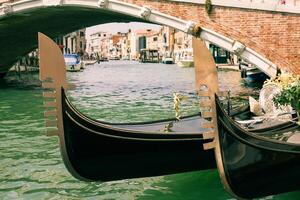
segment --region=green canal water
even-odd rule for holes
[[[234,199],[223,190],[216,170],[212,170],[156,177],[117,181],[105,183],[95,182],[85,182],[77,180],[70,175],[64,166],[59,152],[58,139],[54,137],[45,137],[41,89],[37,80],[37,75],[22,75],[21,77],[15,76],[10,76],[0,82],[0,199],[6,200],[17,199],[35,200],[46,199],[96,199],[131,200],[135,199],[146,200],[181,200]],[[181,106],[182,115],[198,112],[197,103],[194,88],[194,68],[181,68],[174,65],[152,64],[140,64],[136,62],[122,61],[114,61],[88,66],[83,72],[67,74],[68,80],[78,86],[75,90],[67,92],[74,104],[84,113],[94,118],[114,122],[133,122],[160,119],[174,116],[172,97],[172,92],[178,92],[189,97]],[[227,71],[219,72],[221,87],[226,90],[230,89],[232,96],[240,96],[235,98],[235,102],[241,102],[248,94],[257,95],[257,89],[246,87],[240,80],[239,72]],[[264,199],[300,199],[300,192],[294,192],[285,194],[263,198]]]

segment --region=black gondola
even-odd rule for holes
[[[62,98],[63,104],[64,143],[66,151],[65,159],[68,159],[67,166],[75,177],[82,177],[88,179],[106,181],[130,178],[153,176],[205,169],[215,168],[215,163],[213,151],[206,151],[202,148],[203,144],[211,141],[211,139],[204,139],[202,134],[204,130],[200,131],[190,132],[184,128],[199,127],[197,123],[201,124],[204,120],[196,116],[183,119],[182,126],[180,126],[181,132],[163,133],[156,132],[150,129],[164,127],[165,122],[160,122],[136,125],[108,125],[88,118],[77,111],[68,100],[63,92]],[[185,122],[188,126],[184,126]]]
[[[235,195],[241,198],[249,199],[296,190],[300,190],[300,140],[298,144],[294,144],[267,138],[244,130],[226,114],[222,108],[219,100],[216,98],[217,115],[219,139],[219,143],[221,151],[220,159],[222,159],[223,169],[225,173],[224,178],[228,185],[228,190]],[[300,130],[299,126],[295,125],[270,133],[271,134],[278,134],[290,131]]]
[[[65,93],[67,86],[65,78],[65,70],[63,57],[59,49],[53,41],[39,33],[40,65],[40,78],[43,82],[43,87],[52,90],[42,94],[47,100],[44,105],[48,109],[45,113],[46,119],[46,126],[51,128],[47,134],[59,136],[62,156],[66,165],[69,170],[75,177],[87,180],[97,180],[106,181],[130,178],[153,176],[213,168],[215,167],[215,161],[212,149],[205,150],[205,145],[209,144],[213,142],[212,127],[207,126],[207,121],[202,118],[198,115],[188,117],[179,122],[174,123],[173,132],[167,133],[162,133],[162,129],[174,119],[147,123],[131,124],[111,124],[91,119],[78,111],[70,102]],[[248,108],[244,108],[231,112],[231,115],[242,115],[248,112]],[[200,127],[206,124],[206,128]]]
[[[296,122],[288,122],[272,127],[268,127],[252,132],[243,128],[228,115],[222,107],[221,103],[216,94],[218,94],[218,83],[217,72],[212,63],[209,67],[196,60],[196,66],[200,75],[198,81],[200,88],[199,93],[202,99],[202,109],[209,110],[202,113],[202,116],[209,120],[215,132],[214,139],[210,146],[215,149],[215,156],[220,177],[225,188],[228,192],[239,199],[249,199],[287,192],[296,190],[300,190],[300,138],[299,140],[300,129]],[[207,62],[214,63],[213,59],[210,53],[206,51],[202,51],[202,53],[198,52],[193,56],[200,60],[207,59]],[[295,134],[285,141],[278,140],[267,138],[271,136],[283,135],[292,132]],[[203,48],[204,43],[195,43],[194,48]]]
[[[212,141],[210,127],[202,128],[201,124],[208,122],[198,115],[185,118],[178,122],[173,123],[172,129],[174,132],[165,133],[161,130],[173,120],[165,120],[148,123],[130,124],[111,124],[91,119],[78,111],[70,102],[65,93],[65,89],[69,87],[66,82],[64,62],[61,52],[55,43],[49,38],[42,34],[39,35],[40,71],[40,79],[44,88],[49,90],[42,95],[46,98],[45,105],[46,109],[45,116],[49,135],[58,135],[60,140],[61,153],[65,164],[72,175],[80,179],[87,180],[92,180],[107,181],[131,178],[154,176],[207,169],[215,168],[215,162],[213,150],[204,151],[204,145]]]

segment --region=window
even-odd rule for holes
[[[80,41],[80,48],[82,48],[83,44],[82,46],[82,41]]]
[[[157,39],[159,38],[155,37],[154,36],[153,41],[157,41]]]
[[[164,43],[167,43],[167,37],[165,32],[163,36],[164,40]]]
[[[84,37],[85,35],[86,34],[82,31],[80,31],[80,37]]]

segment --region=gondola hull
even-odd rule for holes
[[[203,139],[201,134],[182,134],[166,133],[156,134],[146,133],[142,134],[138,133],[127,132],[121,129],[115,130],[111,128],[99,126],[95,121],[89,120],[75,110],[62,91],[63,122],[64,128],[64,133],[62,147],[64,149],[63,156],[68,169],[75,177],[87,180],[108,181],[124,179],[164,175],[190,171],[194,171],[215,168],[215,162],[213,149],[206,151],[202,148],[203,144],[211,141],[211,139]]]
[[[230,119],[222,109],[219,101],[217,101],[217,115],[219,138],[219,142],[221,153],[217,159],[222,159],[223,169],[225,173],[223,178],[227,183],[228,187],[227,190],[240,198],[250,199],[275,194],[287,192],[296,190],[300,190],[300,145],[287,143],[264,138],[253,134],[242,129]],[[287,131],[299,129],[297,126],[293,126],[285,130]]]

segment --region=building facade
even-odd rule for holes
[[[92,58],[103,57],[107,58],[109,55],[109,40],[111,36],[111,34],[105,31],[100,31],[90,35],[87,40],[87,52],[88,56]]]
[[[80,29],[80,30],[73,32],[61,37],[56,38],[55,40],[62,50],[64,54],[70,54],[70,53],[74,54],[78,54],[81,56],[85,55],[86,53],[86,45],[85,30],[87,29]]]

